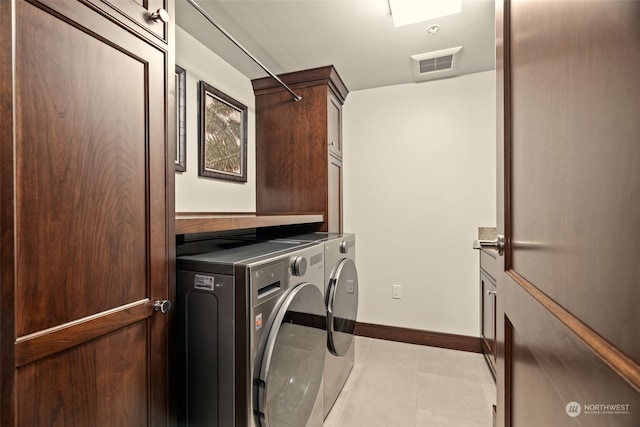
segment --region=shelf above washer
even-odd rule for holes
[[[235,230],[266,227],[294,225],[316,223],[324,223],[324,215],[321,213],[258,213],[254,212],[232,213],[190,212],[176,212],[175,221],[175,225],[176,235]]]

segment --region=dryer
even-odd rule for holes
[[[324,402],[324,417],[326,417],[337,399],[354,365],[355,349],[354,337],[358,306],[358,277],[355,262],[355,234],[343,234],[329,239],[325,242],[325,297],[328,320],[327,350],[325,365]]]
[[[323,419],[323,395],[322,391],[326,342],[326,314],[324,300],[324,247],[313,243],[289,242],[259,242],[203,253],[181,255],[177,260],[177,287],[176,310],[179,346],[176,377],[180,379],[178,414],[179,425],[190,426],[252,427],[321,427]]]
[[[347,233],[311,233],[277,240],[281,242],[317,242],[324,246],[325,258],[324,262],[325,276],[325,302],[327,313],[327,349],[325,359],[324,394],[324,404],[323,417],[327,416],[338,397],[347,380],[354,365],[355,353],[354,337],[358,306],[358,277],[355,262],[355,234]]]

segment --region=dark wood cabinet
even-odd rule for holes
[[[256,101],[256,181],[257,185],[256,206],[258,212],[319,212],[324,214],[325,220],[319,230],[337,232],[342,231],[342,106],[349,92],[333,66],[318,68],[277,76],[303,98],[299,101],[294,101],[292,95],[271,78],[252,80]]]
[[[0,342],[1,426],[160,426],[167,425],[168,316],[155,311],[154,302],[168,299],[172,279],[173,205],[173,114],[168,107],[173,105],[173,50],[170,25],[146,20],[147,9],[135,1],[18,0],[0,3],[0,247],[1,283]],[[172,0],[163,0],[161,4],[172,14]]]
[[[487,270],[483,269],[483,263],[481,262],[480,276],[481,322],[481,344],[483,353],[495,378],[496,372],[495,364],[496,360],[496,300],[497,290],[495,278],[488,274]],[[485,262],[484,267],[487,267]]]

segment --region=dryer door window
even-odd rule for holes
[[[328,346],[331,353],[337,356],[344,356],[348,351],[353,341],[358,305],[358,280],[356,266],[352,259],[342,259],[334,271],[329,283],[327,307],[329,327]]]
[[[257,413],[263,427],[305,426],[311,414],[317,399],[323,375],[326,343],[326,313],[322,293],[315,284],[304,283],[297,286],[288,293],[273,319],[263,351],[257,384]]]

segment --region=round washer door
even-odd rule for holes
[[[318,396],[323,375],[326,343],[326,312],[322,293],[316,285],[304,282],[292,289],[278,309],[265,342],[260,368],[257,395],[257,410],[261,425],[265,427],[305,426],[314,407]]]
[[[358,279],[356,267],[354,261],[350,259],[342,259],[334,271],[329,282],[328,292],[327,307],[329,327],[328,332],[328,347],[331,353],[337,356],[344,356],[348,351],[353,342],[358,306]]]

